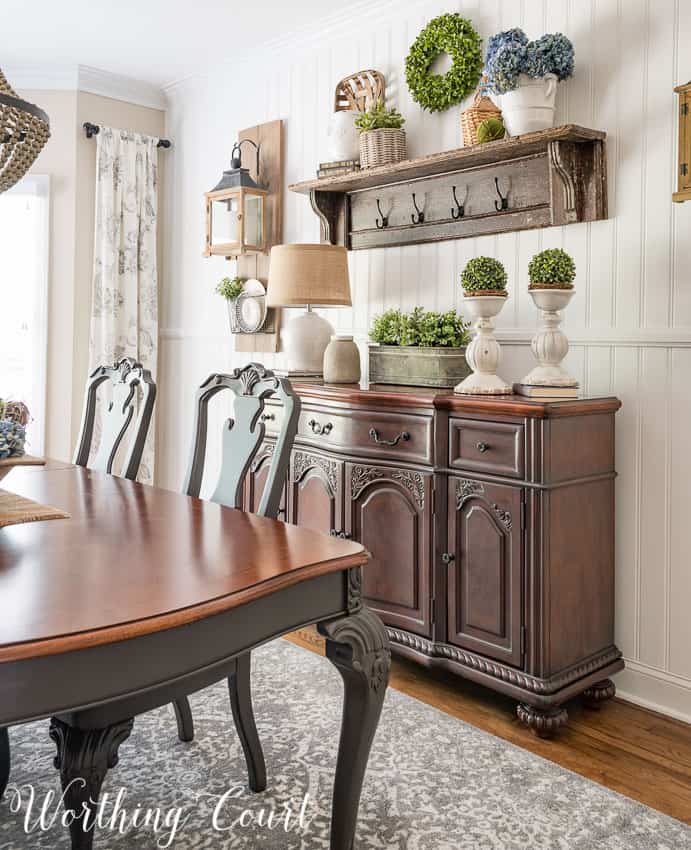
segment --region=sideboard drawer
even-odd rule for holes
[[[346,411],[326,407],[318,407],[303,403],[298,429],[298,441],[316,447],[333,450],[360,457],[389,458],[399,461],[433,465],[433,422],[432,417],[378,411],[353,409]]]
[[[521,478],[525,476],[525,451],[524,426],[520,424],[453,418],[449,422],[449,465],[453,468]]]

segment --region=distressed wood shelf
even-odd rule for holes
[[[320,219],[322,241],[342,245],[352,250],[430,242],[603,219],[607,217],[606,133],[570,124],[536,133],[432,155],[335,177],[311,180],[291,185],[289,190],[310,196],[312,207]],[[419,208],[423,210],[423,220],[417,224]]]

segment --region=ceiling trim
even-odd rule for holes
[[[153,109],[166,110],[166,97],[161,88],[153,84],[88,66],[76,65],[70,66],[27,66],[21,67],[5,66],[3,70],[11,86],[18,90],[49,90],[80,91],[102,96]]]

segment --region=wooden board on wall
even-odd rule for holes
[[[256,159],[250,146],[244,146],[244,166],[248,167],[252,177],[269,192],[265,204],[267,234],[266,253],[243,256],[238,259],[237,272],[241,278],[256,278],[266,287],[268,279],[270,247],[282,243],[283,193],[283,167],[284,159],[282,121],[276,120],[241,131],[238,140],[249,139],[260,145],[260,175],[256,174]],[[267,316],[266,331],[254,334],[235,334],[235,350],[239,352],[253,352],[274,353],[279,350],[280,309],[270,308]]]

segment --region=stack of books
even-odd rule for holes
[[[513,386],[514,393],[530,398],[545,399],[570,399],[577,398],[579,394],[579,389],[578,385],[570,387],[555,387],[520,384],[516,382]]]
[[[346,174],[360,170],[360,164],[358,160],[344,160],[342,161],[320,163],[317,173],[318,178],[333,177]]]

